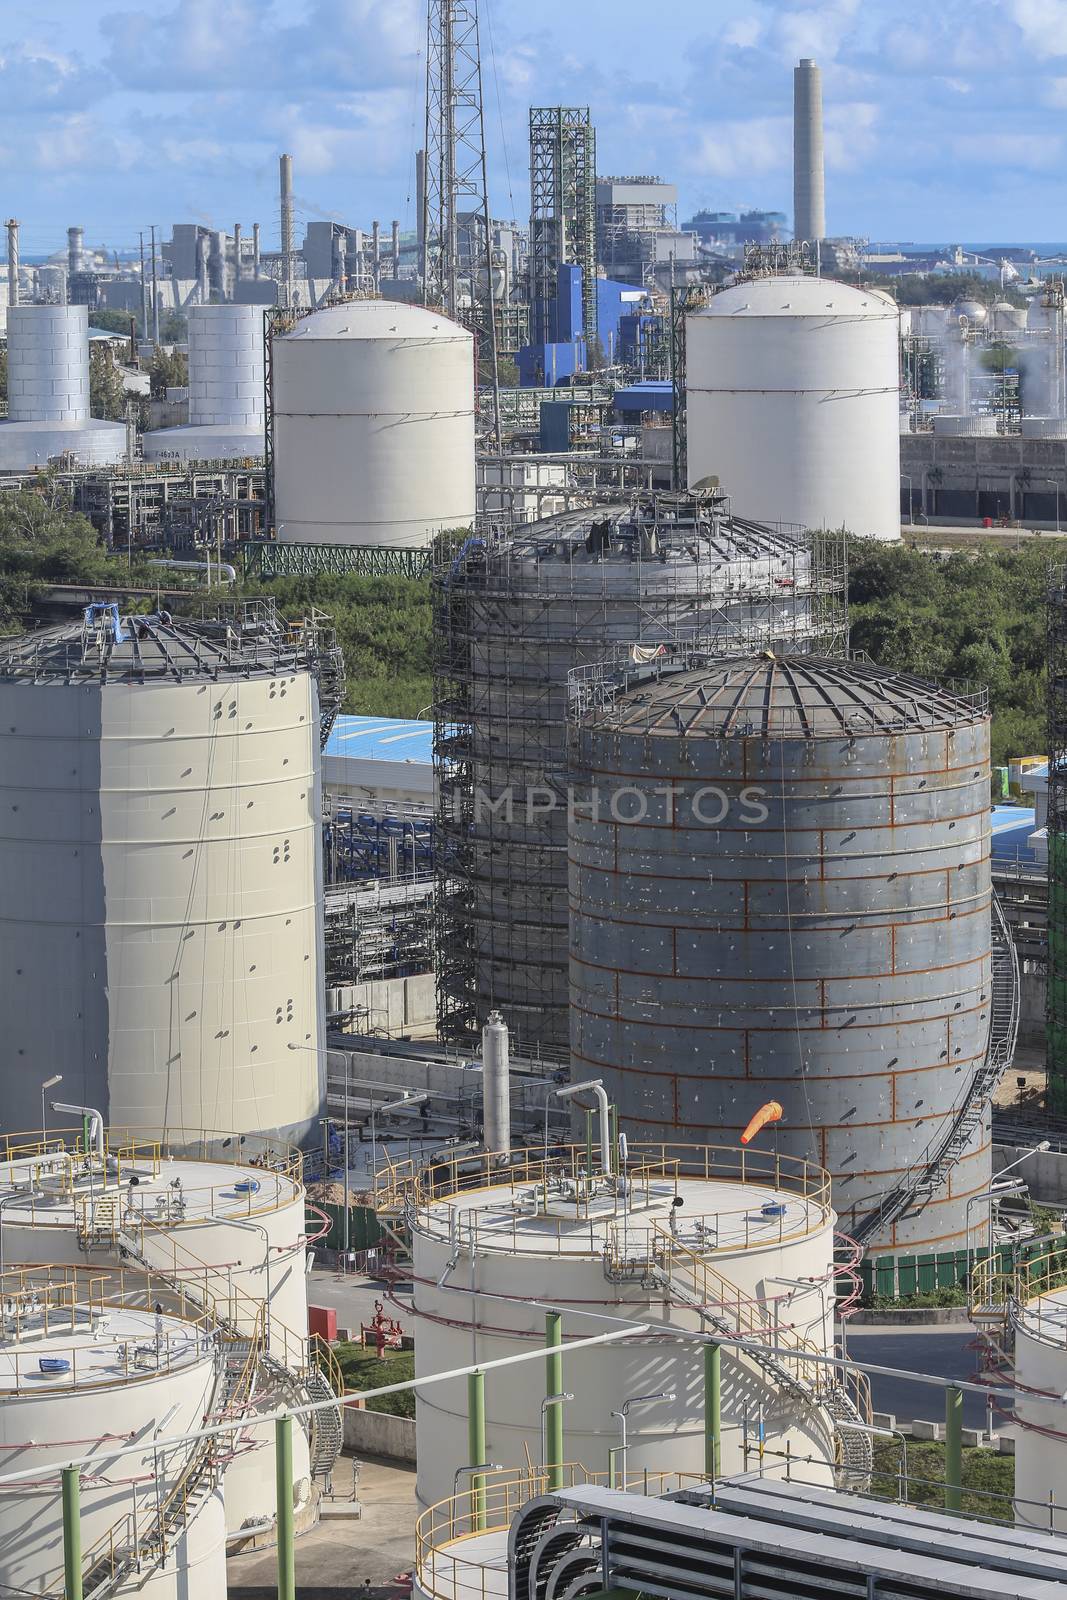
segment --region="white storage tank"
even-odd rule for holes
[[[224,461],[263,457],[265,449],[263,308],[252,305],[201,305],[188,308],[189,425],[146,433],[141,444],[147,461]]]
[[[692,1306],[694,1296],[726,1320],[719,1327],[797,1351],[784,1359],[788,1381],[734,1346],[721,1346],[721,1466],[726,1474],[754,1466],[759,1427],[780,1466],[787,1446],[815,1480],[840,1450],[852,1461],[863,1436],[837,1429],[830,1411],[868,1422],[866,1395],[835,1388],[834,1369],[802,1358],[832,1350],[834,1222],[826,1173],[767,1151],[630,1144],[625,1181],[588,1159],[585,1146],[555,1150],[546,1161],[534,1151],[453,1161],[424,1169],[401,1184],[413,1237],[416,1368],[419,1377],[515,1354],[545,1343],[546,1306],[562,1311],[564,1419],[563,1460],[604,1471],[610,1448],[620,1443],[618,1409],[630,1397],[660,1396],[628,1417],[626,1472],[704,1471],[703,1343],[688,1336],[710,1327]],[[546,1396],[544,1364],[536,1361],[485,1374],[486,1459],[507,1468],[542,1462],[542,1402]],[[419,1390],[416,1397],[418,1501],[427,1507],[453,1494],[457,1473],[468,1464],[466,1381],[459,1379]],[[657,1327],[626,1340],[567,1355],[566,1342],[618,1327],[618,1318]]]
[[[318,1356],[308,1341],[305,1260],[309,1236],[299,1151],[282,1141],[254,1135],[121,1128],[97,1129],[93,1124],[88,1155],[78,1127],[0,1138],[0,1201],[7,1264],[36,1262],[87,1263],[98,1273],[133,1261],[151,1271],[159,1285],[180,1284],[202,1304],[212,1299],[222,1305],[233,1328],[258,1344],[254,1410],[268,1412],[280,1404],[301,1404],[328,1394],[314,1378]],[[232,1532],[272,1517],[274,1508],[273,1429],[252,1427],[225,1473],[227,1527]],[[333,1465],[323,1429],[308,1419],[293,1431],[294,1506],[304,1523],[317,1513],[312,1480]]]
[[[419,306],[370,299],[352,301],[305,316],[291,332],[273,340],[272,377],[274,507],[278,537],[286,542],[370,545],[391,548],[425,547],[439,531],[472,526],[475,513],[474,352],[472,334],[440,313]]]
[[[26,305],[7,309],[8,418],[0,423],[0,470],[19,470],[46,466],[50,460],[67,454],[84,466],[114,464],[126,456],[126,429],[124,424],[91,418],[89,406],[88,312],[86,306]]]
[[[0,1486],[0,1580],[6,1593],[62,1594],[64,1572],[60,1467],[92,1450],[105,1459],[81,1468],[80,1503],[82,1574],[117,1586],[110,1592],[171,1600],[196,1592],[199,1600],[225,1600],[225,1524],[222,1487],[215,1451],[202,1444],[167,1446],[231,1404],[239,1411],[251,1380],[239,1349],[214,1319],[138,1274],[114,1272],[107,1279],[82,1267],[9,1268],[0,1275],[0,1449],[3,1471],[36,1470],[32,1481]],[[162,1559],[159,1550],[160,1506],[175,1500]],[[143,1451],[108,1462],[107,1449],[143,1441]]]
[[[787,522],[813,528],[845,528],[855,535],[893,541],[900,538],[898,307],[885,293],[807,276],[749,279],[721,292],[686,321],[688,475],[690,487],[714,475],[746,516],[768,523]]]
[[[321,874],[319,651],[309,632],[284,632],[270,607],[255,603],[206,621],[118,617],[117,608],[97,608],[88,619],[6,642],[0,652],[0,808],[7,819],[0,845],[0,888],[7,911],[0,929],[0,1007],[7,1044],[0,1115],[5,1132],[35,1125],[40,1119],[39,1086],[27,1064],[62,1074],[65,1100],[98,1108],[110,1123],[305,1134],[319,1112],[324,1031],[321,923],[316,910]]]
[[[1063,1492],[1067,1476],[1067,1433],[1063,1421],[1063,1407],[1040,1402],[1039,1396],[1062,1397],[1067,1391],[1067,1287],[1063,1283],[1063,1265],[1054,1252],[1045,1260],[1018,1269],[1014,1291],[1009,1305],[1011,1329],[1014,1333],[1014,1373],[1017,1396],[1015,1410],[1015,1520],[1044,1532],[1067,1534],[1067,1495]]]

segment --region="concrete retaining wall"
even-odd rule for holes
[[[434,1027],[436,1020],[436,1003],[435,980],[432,972],[406,977],[327,989],[327,1004],[330,1014],[354,1011],[362,1028],[393,1038]]]
[[[415,1420],[347,1405],[344,1409],[344,1447],[358,1455],[371,1455],[408,1463],[416,1461]]]
[[[1030,1196],[1036,1203],[1056,1206],[1067,1204],[1067,1152],[1051,1150],[1032,1154],[1013,1174],[1027,1182]],[[996,1144],[993,1148],[993,1178],[1026,1153],[1025,1148]]]

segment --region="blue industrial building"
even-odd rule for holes
[[[547,302],[536,300],[531,307],[531,343],[518,351],[516,359],[522,387],[552,387],[570,380],[577,373],[589,370],[582,306],[582,269],[578,265],[562,264],[558,267],[556,295]],[[659,325],[661,319],[639,309],[647,294],[638,286],[605,279],[597,279],[598,338],[604,358],[610,366],[623,359],[640,365],[641,342],[651,338],[650,325]]]

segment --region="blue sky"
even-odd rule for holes
[[[525,118],[529,104],[589,104],[594,112],[601,172],[657,172],[679,183],[682,215],[697,206],[791,208],[791,66],[803,54],[823,65],[827,121],[827,212],[830,232],[920,240],[1057,239],[1067,237],[1064,131],[1067,114],[1067,0],[659,0],[481,0],[492,197],[497,215],[525,214],[529,204]],[[57,248],[69,223],[83,223],[90,243],[136,246],[138,227],[199,219],[220,227],[260,220],[268,246],[277,241],[276,156],[284,148],[293,152],[298,215],[414,224],[413,151],[422,138],[423,0],[5,0],[0,7],[0,212],[21,217],[24,255]]]

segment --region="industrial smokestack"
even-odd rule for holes
[[[240,282],[241,276],[241,267],[242,227],[241,223],[235,222],[233,231],[234,249],[234,259],[233,282],[236,290],[236,284]]]
[[[292,159],[289,154],[281,154],[279,166],[280,188],[280,228],[283,269],[283,305],[287,310],[293,307],[293,208]]]
[[[486,1150],[493,1154],[509,1152],[511,1142],[510,1101],[509,1040],[508,1028],[499,1012],[493,1010],[483,1028],[482,1035],[483,1107],[483,1136]]]
[[[376,219],[372,224],[372,263],[373,285],[375,292],[379,291],[381,272],[380,245],[380,224]]]
[[[198,300],[200,304],[209,304],[208,251],[208,241],[204,231],[198,229],[196,238],[195,253]]]
[[[68,232],[68,274],[74,274],[82,271],[84,264],[84,230],[80,227],[69,227]]]
[[[392,238],[391,242],[392,258],[392,275],[394,280],[399,279],[400,273],[400,227],[398,219],[392,221]]]
[[[19,285],[18,281],[19,263],[19,223],[17,219],[10,218],[6,220],[7,238],[8,290],[8,307],[14,307],[19,305]]]
[[[252,232],[253,254],[253,275],[254,279],[258,280],[260,276],[260,223],[254,222]]]
[[[816,241],[825,237],[824,153],[821,72],[813,59],[802,59],[794,70],[794,236],[797,240]]]

